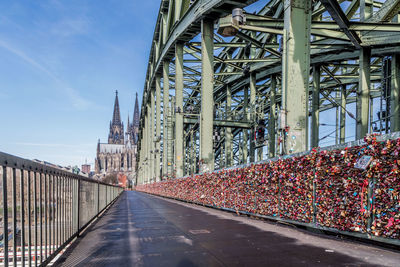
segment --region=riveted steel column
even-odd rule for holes
[[[148,113],[148,108],[145,109],[144,123],[144,127],[143,131],[144,135],[144,144],[143,142],[144,148],[144,181],[142,182],[147,183],[148,181],[148,164],[149,160],[148,149],[148,116],[147,111]],[[147,106],[147,105],[145,102],[144,104]]]
[[[370,18],[372,16],[373,12],[373,0],[360,0],[360,19],[361,21],[365,21],[365,20]]]
[[[174,0],[175,5],[174,8],[174,20],[175,22],[179,21],[181,12],[182,4],[182,0]]]
[[[336,121],[335,125],[336,129],[335,134],[335,143],[336,145],[340,143],[339,137],[340,133],[340,110],[339,105],[336,105]],[[336,92],[335,98],[338,103],[339,99],[340,93],[338,88]]]
[[[143,154],[142,161],[142,184],[146,183],[145,182],[146,172],[146,166],[145,166],[147,154],[146,147],[146,136],[145,138],[146,132],[146,122],[145,124],[146,119],[146,115],[144,113],[144,117],[142,127],[142,135],[141,152],[142,156]]]
[[[248,151],[249,150],[248,143],[248,129],[244,128],[242,130],[243,135],[242,148],[242,163],[247,163]],[[248,89],[246,86],[244,89],[244,97],[243,108],[244,116],[249,122],[249,113],[248,109],[249,103],[248,93]]]
[[[370,110],[369,106],[370,98],[369,96],[370,92],[370,67],[371,51],[369,47],[364,47],[360,49],[359,66],[359,81],[357,95],[357,111],[356,115],[357,119],[356,130],[356,139],[361,139],[367,134],[369,129],[368,124]]]
[[[201,43],[202,59],[201,92],[201,107],[200,130],[200,159],[209,171],[214,170],[213,136],[213,113],[214,101],[213,96],[214,74],[213,64],[214,50],[213,38],[214,32],[214,25],[213,20],[203,19],[201,23]]]
[[[174,160],[173,135],[174,134],[173,127],[173,109],[174,103],[170,101],[170,105],[168,111],[170,112],[168,113],[167,126],[168,130],[167,131],[168,135],[167,139],[168,144],[167,149],[168,147],[167,155],[168,169],[167,173],[168,173],[170,177],[173,173]]]
[[[320,66],[318,65],[314,65],[313,68],[313,86],[312,97],[311,128],[311,147],[318,147],[319,143],[319,106],[320,96],[319,98],[320,92]]]
[[[150,149],[150,181],[153,182],[155,181],[155,152],[154,133],[155,133],[154,129],[155,119],[154,121],[155,107],[155,97],[154,95],[155,93],[153,89],[151,89],[150,97],[149,122],[150,125],[149,130],[150,134],[149,135],[150,143],[149,141]]]
[[[392,56],[391,69],[391,101],[390,105],[391,111],[391,119],[390,124],[391,132],[393,132],[400,131],[400,76],[400,55],[397,54]]]
[[[308,147],[308,96],[310,57],[310,39],[311,17],[311,1],[307,0],[299,0],[297,1],[285,1],[283,46],[282,88],[283,100],[283,105],[285,116],[285,124],[288,128],[288,133],[285,142],[285,153],[293,153],[305,151]]]
[[[162,42],[163,46],[165,45],[168,37],[168,29],[167,25],[168,21],[168,11],[163,11],[162,16]]]
[[[252,120],[251,115],[253,115],[253,119],[255,118],[256,112],[256,107],[255,103],[256,99],[256,73],[252,72],[250,75],[250,83],[249,81],[250,87],[250,109],[252,112],[252,114],[248,113],[247,120],[249,122]],[[251,128],[250,131],[250,148],[249,152],[250,162],[254,162],[255,160],[255,133],[253,128]]]
[[[192,157],[193,163],[193,173],[197,173],[197,132],[193,130],[192,132],[193,140],[192,147],[191,149],[193,153],[193,159]]]
[[[156,181],[160,181],[161,180],[160,175],[160,141],[161,121],[161,78],[158,74],[156,77],[156,131],[155,136],[156,134],[155,147],[155,177]]]
[[[176,173],[176,177],[180,177],[184,175],[183,167],[184,159],[183,138],[184,140],[183,131],[183,70],[183,44],[178,42],[175,47],[175,155]]]
[[[168,167],[167,154],[168,148],[167,150],[168,142],[168,131],[167,122],[168,118],[169,100],[169,61],[164,61],[163,64],[163,163],[162,174],[163,176],[168,175]]]
[[[275,145],[276,135],[275,127],[276,121],[276,76],[272,75],[271,77],[270,86],[270,109],[268,126],[269,136],[269,148],[268,146],[269,154],[269,158],[271,158],[275,157],[275,149],[276,143]]]
[[[345,143],[345,132],[346,114],[346,103],[347,105],[346,96],[346,85],[342,85],[341,88],[341,99],[340,118],[340,142],[341,144]]]
[[[189,163],[190,164],[189,171],[190,174],[194,174],[196,171],[196,152],[195,147],[196,145],[194,140],[194,136],[193,129],[191,129],[189,133],[190,137],[189,154],[190,154]]]
[[[232,143],[232,128],[230,127],[225,127],[225,153],[226,161],[225,159],[226,167],[227,167],[231,166],[233,162]],[[227,119],[228,121],[232,121],[232,115],[231,110],[232,98],[230,85],[226,85],[226,109]]]

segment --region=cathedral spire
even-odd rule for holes
[[[138,99],[138,95],[136,92],[136,97],[134,110],[133,121],[133,126],[139,127],[140,119],[139,108]]]
[[[112,125],[120,125],[121,123],[120,113],[118,97],[118,91],[114,92],[116,93],[114,107],[113,116]]]
[[[124,142],[124,127],[122,122],[121,121],[121,120],[118,97],[118,91],[116,91],[115,101],[114,105],[113,118],[111,123],[110,124],[110,131],[108,141],[109,144],[123,144]]]

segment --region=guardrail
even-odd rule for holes
[[[372,240],[400,247],[400,132],[379,136],[369,136],[362,140],[328,148],[315,149],[311,151],[269,160],[196,175],[137,186],[136,190],[216,208],[270,219],[364,239]]]
[[[114,202],[124,189],[97,181],[63,170],[0,152],[0,234],[0,266],[18,266],[43,266],[47,264],[60,252],[93,220],[105,209]]]

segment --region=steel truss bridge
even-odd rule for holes
[[[359,140],[369,133],[377,132],[384,133],[400,131],[400,111],[399,107],[400,91],[400,25],[399,20],[400,0],[320,0],[271,0],[261,1],[207,0],[162,0],[153,36],[142,101],[137,163],[137,183],[142,184],[160,180],[166,177],[178,177],[265,159],[265,155],[271,157],[305,151],[318,146],[321,140],[320,112],[331,111],[336,143],[344,143],[349,136]]]

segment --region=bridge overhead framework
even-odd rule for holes
[[[333,133],[337,144],[364,137],[369,132],[389,133],[400,130],[400,73],[400,48],[399,0],[328,0],[314,1],[304,0],[288,1],[276,0],[256,1],[196,0],[162,0],[152,42],[143,95],[139,133],[137,183],[142,184],[160,180],[166,177],[177,177],[242,164],[280,155],[301,152],[320,145],[321,141],[326,138],[319,129],[329,126],[319,122],[322,115],[331,117]]]

